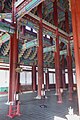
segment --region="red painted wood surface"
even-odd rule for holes
[[[56,83],[56,92],[58,96],[58,103],[62,103],[62,98],[60,90],[61,83],[60,82],[61,75],[60,72],[60,54],[59,43],[59,39],[58,28],[56,31],[56,46],[55,59],[55,69]],[[53,2],[54,12],[54,17],[53,15],[54,19],[54,23],[57,28],[58,26],[58,18],[57,5],[57,0],[55,0],[54,4]]]
[[[61,64],[62,72],[62,86],[64,90],[66,88],[65,83],[66,85],[65,80],[65,65],[64,54],[62,57],[62,66]]]
[[[71,6],[72,20],[73,33],[74,41],[74,46],[75,60],[76,72],[77,86],[78,100],[79,116],[80,114],[80,53],[79,49],[80,35],[80,0],[71,0]]]
[[[12,101],[14,101],[14,94],[16,91],[16,79],[17,81],[16,77],[17,79],[17,74],[15,70],[17,66],[18,58],[18,39],[15,38],[17,38],[17,34],[15,33],[11,36],[10,45],[10,69],[9,70],[10,72],[9,81],[10,79],[9,84],[9,99],[7,100]]]
[[[18,74],[15,70],[17,66],[18,60],[18,42],[17,35],[17,31],[16,22],[15,24],[13,23],[17,21],[16,20],[14,15],[15,13],[13,12],[15,12],[14,8],[14,4],[16,1],[17,0],[13,0],[12,3],[12,24],[15,28],[15,32],[12,36],[11,34],[10,45],[10,64],[9,73],[10,71],[9,78],[9,90],[8,97],[8,101],[13,101],[14,102],[15,101],[14,94],[17,92],[19,92],[19,78]]]
[[[48,91],[49,87],[49,72],[47,70],[47,73],[45,73],[46,84],[46,88]]]
[[[33,91],[36,91],[37,90],[36,85],[36,66],[34,64],[32,67],[32,87]]]
[[[67,64],[68,72],[68,76],[69,88],[68,86],[69,90],[69,100],[72,100],[72,96],[73,82],[73,77],[72,64],[72,59],[70,47],[70,40],[68,40],[67,49],[68,54],[67,55]],[[65,22],[66,28],[66,32],[69,33],[69,22],[68,15],[68,11],[66,11],[65,14]]]
[[[43,70],[43,36],[42,31],[43,27],[42,22],[42,2],[38,7],[38,15],[41,19],[39,23],[39,34],[38,32],[39,40],[38,53],[37,55],[38,59],[38,96],[41,96],[42,83],[44,83],[44,79]]]

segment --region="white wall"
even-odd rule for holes
[[[0,87],[8,87],[9,85],[9,71],[7,70],[0,70]],[[32,72],[21,72],[20,75],[20,80],[21,84],[25,84],[30,85],[32,84]],[[49,84],[55,84],[56,82],[55,77],[55,73],[49,73]],[[65,80],[67,84],[68,82],[68,73],[65,73]],[[74,72],[73,75],[74,84],[76,84],[76,78]],[[36,81],[37,79],[36,83],[38,84],[38,71],[36,74]],[[44,84],[46,84],[45,76],[45,72],[44,75]],[[66,72],[67,72],[67,71],[66,70]]]
[[[49,73],[49,84],[53,84],[54,82],[54,77],[53,73]]]
[[[21,72],[20,75],[20,83],[23,85],[28,84],[26,85],[31,85],[32,83],[32,73],[30,72]]]
[[[7,70],[0,70],[0,87],[8,87],[9,85],[9,71]]]

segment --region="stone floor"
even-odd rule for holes
[[[55,95],[55,91],[51,90],[53,91],[50,91],[46,92],[46,94],[48,98],[46,99],[44,100],[46,101],[34,99],[35,98],[37,94],[36,92],[34,93],[24,93],[20,95],[21,107],[20,105],[21,109],[21,116],[16,116],[18,117],[13,118],[13,120],[54,120],[54,116],[57,116],[65,118],[65,116],[68,112],[68,108],[71,106],[74,110],[74,113],[78,114],[77,104],[77,100],[76,93],[73,93],[73,100],[71,101],[68,100],[68,92],[66,91],[64,92],[63,97],[63,102],[62,104],[58,104],[56,100],[57,100],[57,96]],[[3,96],[5,97],[0,97],[0,120],[10,120],[12,119],[7,116],[8,112],[8,108],[9,106],[5,104],[7,101],[7,96]],[[44,105],[43,104],[47,106],[45,108],[40,106]]]

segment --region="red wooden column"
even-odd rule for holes
[[[68,82],[69,94],[69,100],[72,100],[72,96],[73,86],[73,78],[72,65],[72,60],[70,48],[70,42],[68,42],[67,49],[68,53],[67,57],[67,61],[68,73],[68,80],[69,84]]]
[[[38,36],[39,43],[37,57],[38,55],[38,97],[41,98],[41,95],[42,83],[44,83],[44,77],[43,73],[44,75],[43,70],[43,35],[42,31],[43,27],[42,22],[42,2],[38,7],[38,16],[40,17],[39,26],[39,33],[38,34],[39,38]]]
[[[57,13],[58,15],[57,10],[57,0],[55,0],[53,4],[54,11],[53,12],[53,18],[54,22],[53,20],[55,26],[59,27],[58,26],[58,17]],[[55,71],[56,83],[56,94],[58,94],[57,90],[58,92],[57,83],[57,66],[56,55],[57,53],[55,51],[55,60],[54,58],[55,62]]]
[[[62,79],[63,89],[65,89],[66,88],[65,83],[65,66],[64,55],[62,57],[62,67],[61,65],[62,69]]]
[[[74,46],[75,60],[76,72],[77,86],[78,100],[79,114],[80,116],[80,0],[71,0],[71,5],[72,19],[73,34],[74,42]]]
[[[68,39],[69,40],[67,46],[67,50],[68,54],[67,57],[67,61],[68,75],[68,81],[69,95],[69,100],[72,100],[72,96],[73,84],[73,78],[72,65],[72,59],[70,47],[70,40]],[[69,33],[69,22],[68,15],[68,11],[65,11],[65,22],[66,28],[66,32]]]
[[[36,91],[36,66],[34,64],[32,67],[32,90],[35,91]]]
[[[10,70],[9,83],[9,94],[8,101],[14,101],[14,95],[16,91],[17,88],[16,84],[18,79],[17,80],[17,76],[18,72],[17,74],[15,70],[16,69],[18,60],[18,41],[16,32],[11,36],[10,45],[10,67],[9,72]]]
[[[9,73],[10,71],[9,80],[9,86],[8,99],[9,103],[10,101],[14,102],[15,101],[14,94],[16,94],[16,93],[18,89],[17,90],[18,84],[18,73],[16,73],[15,69],[16,69],[18,61],[18,45],[17,32],[17,28],[15,23],[14,25],[14,19],[15,21],[14,16],[14,6],[15,0],[13,0],[12,3],[12,19],[13,23],[12,24],[15,28],[15,32],[12,36],[11,34],[10,45],[10,64]]]
[[[60,80],[61,76],[60,71],[60,55],[59,46],[59,42],[58,29],[56,31],[56,46],[55,59],[55,69],[56,83],[56,90],[58,97],[58,103],[62,103],[62,96],[60,90]],[[53,4],[54,10],[54,15],[53,13],[54,20],[54,24],[57,28],[58,26],[58,18],[57,5],[57,0],[55,0]]]
[[[22,34],[25,35],[25,26],[22,26]]]
[[[48,70],[45,74],[46,84],[46,89],[49,90],[49,72]]]
[[[18,94],[21,90],[20,89],[20,73],[17,73],[16,80],[16,91]]]

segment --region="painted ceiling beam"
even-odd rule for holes
[[[21,58],[26,50],[30,48],[34,47],[38,45],[37,39],[36,39],[34,40],[33,40],[29,42],[23,44],[22,49],[19,55],[19,58]]]
[[[47,22],[44,20],[43,19],[44,28],[46,28],[50,31],[51,31],[55,34],[57,28],[51,24]],[[67,42],[68,34],[67,33],[60,29],[58,29],[59,31],[59,35],[65,39],[66,39]],[[28,16],[31,18],[32,16],[32,20],[33,19],[38,22],[39,22],[40,18],[39,17],[35,15],[30,12]],[[4,16],[4,13],[1,13],[2,17],[3,15],[5,20],[7,17],[6,13]],[[28,22],[26,21],[25,23],[23,22],[21,24],[26,26]],[[26,17],[25,19],[23,21],[25,21]],[[11,17],[11,12],[10,15]]]
[[[8,19],[12,20],[12,13],[0,13],[0,19]]]
[[[34,37],[37,38],[37,33],[35,33],[32,31],[26,29],[25,31],[25,35],[23,36],[20,32],[20,37],[19,35],[20,39],[24,39],[24,40],[28,39],[27,35],[29,34],[31,37],[32,35],[34,40]],[[44,44],[47,43],[50,45],[51,43],[50,44],[50,39],[46,37],[43,36],[43,40]]]
[[[29,42],[25,43],[24,42],[22,49],[28,49],[32,47],[34,47],[38,45],[38,40],[36,39]]]
[[[14,33],[15,29],[14,31],[14,27],[13,27],[9,24],[3,23],[5,22],[0,22],[0,31],[5,32],[7,32],[11,34]]]
[[[33,40],[23,45],[22,50],[24,50],[25,48],[25,50],[30,48],[38,46],[38,40],[36,39],[34,40]],[[50,51],[55,51],[56,49],[55,50],[55,45],[52,46],[43,48],[43,53],[52,52]],[[66,53],[66,50],[62,50],[64,51],[61,51],[61,55],[64,53]]]
[[[56,51],[55,46],[49,46],[51,47],[47,47],[43,48],[43,53],[51,52],[51,51],[55,52]],[[61,55],[67,54],[67,50],[61,50],[60,52],[60,56]]]
[[[42,20],[43,24],[43,27],[47,29],[48,30],[53,32],[54,35],[56,32],[57,27],[56,27],[50,23],[44,20]],[[28,16],[29,18],[33,20],[35,21],[33,22],[37,22],[38,21],[39,23],[40,19],[40,18],[32,13],[30,12],[29,11]],[[58,29],[59,33],[59,37],[60,36],[66,39],[67,41],[68,35],[68,34],[62,30],[60,29]],[[27,17],[27,15],[25,16]],[[26,18],[26,19],[27,19],[28,18]]]
[[[49,28],[49,25],[48,26],[46,25],[46,22],[44,28],[43,28],[43,34],[51,36],[52,38],[55,38],[56,37],[56,34],[55,33],[56,33],[56,27],[51,24],[50,23],[51,27],[53,26],[54,27],[54,32],[53,29],[50,28],[50,29],[48,29]],[[32,28],[34,28],[35,29],[35,23],[33,23],[33,18],[32,18],[32,24],[30,20],[30,23],[28,22],[28,20],[26,21],[26,18],[24,19],[23,17],[22,20],[20,21],[20,25],[25,25],[25,26],[28,25],[30,27],[32,26]],[[63,36],[64,33],[66,32],[65,32],[62,34],[62,38],[61,35],[59,36],[60,37],[60,41],[63,41],[63,43],[68,43],[67,37],[68,38],[68,36],[66,36],[66,38],[64,37],[65,35]],[[38,18],[36,18],[36,20],[38,20],[39,21],[39,17]],[[62,30],[59,29],[60,32],[63,32]],[[38,26],[36,26],[36,29],[38,29]],[[45,26],[47,26],[47,28],[45,29]],[[35,22],[35,20],[34,21]],[[31,13],[32,14],[32,13]],[[29,15],[28,16],[29,16]],[[31,19],[31,18],[30,18]],[[35,19],[35,18],[34,19]],[[48,23],[48,22],[47,23]],[[31,24],[30,23],[31,23]],[[47,30],[48,29],[48,30]],[[68,35],[68,34],[67,34]],[[53,40],[54,40],[54,39]]]
[[[65,54],[66,55],[67,54],[67,50],[61,50],[60,53],[60,55],[64,55]]]
[[[22,1],[24,2],[20,3],[21,4],[16,7],[17,10],[16,13],[16,17],[17,19],[21,19],[24,15],[28,13],[34,8],[40,4],[40,3],[44,1],[45,0],[29,0],[27,1]],[[19,3],[15,3],[15,7],[16,5],[17,4]],[[19,2],[19,1],[20,0],[16,1]],[[22,10],[21,8],[22,6]],[[25,4],[24,5],[24,3],[25,3]]]
[[[50,51],[55,51],[55,45],[52,46],[43,48],[43,53],[52,52]]]
[[[36,39],[34,40],[33,40],[29,42],[23,44],[22,49],[22,50],[26,49],[25,50],[30,48],[38,46],[38,40]],[[55,49],[55,46],[52,46],[44,48],[44,53],[51,51]],[[46,42],[45,40],[44,43]]]
[[[26,44],[26,48],[29,49],[30,48],[38,45],[38,43],[37,39],[31,41],[27,43]]]
[[[17,7],[23,2],[25,1],[23,0],[17,0],[15,3],[15,7]]]
[[[4,43],[8,41],[9,39],[10,41],[10,35],[7,33],[6,33],[0,37],[0,46]],[[26,33],[27,33],[36,37],[37,37],[37,34],[31,31],[27,30],[26,29]],[[51,44],[47,41],[49,41],[49,38],[44,37],[43,42],[44,40],[44,44]],[[27,36],[24,36],[24,40],[25,38]],[[20,37],[21,39],[21,36]],[[31,41],[31,43],[32,43],[32,42]]]
[[[29,42],[23,44],[22,49],[19,55],[19,58],[21,58],[25,51],[30,48],[35,47],[39,46],[38,45],[38,40],[36,39],[34,40],[33,40]],[[52,51],[52,47],[47,49],[49,50],[48,51],[46,50],[47,48],[44,49],[44,52],[47,52]],[[44,42],[45,44],[45,41]]]

